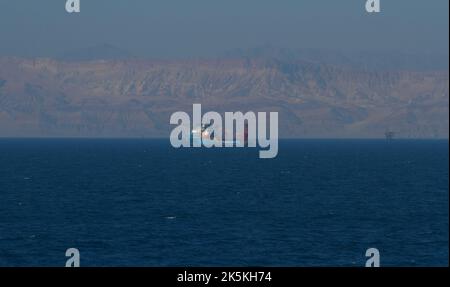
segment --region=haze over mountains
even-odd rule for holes
[[[129,59],[134,57],[130,52],[126,50],[107,43],[91,46],[81,49],[73,49],[69,51],[62,53],[57,59],[61,60],[70,61],[81,61],[104,60],[120,60]]]
[[[385,51],[381,52],[367,51],[344,51],[320,49],[291,49],[275,47],[268,45],[247,49],[234,49],[208,58],[217,59],[263,59],[267,60],[276,59],[284,62],[303,61],[320,64],[331,65],[363,70],[394,70],[425,71],[448,70],[449,66],[449,60],[448,55],[440,54],[423,54],[405,53],[394,51]],[[73,49],[62,53],[55,59],[67,61],[119,60],[134,59],[141,58],[134,53],[122,48],[106,43],[99,44],[80,49]]]
[[[395,51],[343,51],[320,49],[290,49],[274,47],[268,45],[250,49],[234,49],[224,54],[231,58],[241,57],[246,58],[253,58],[278,59],[284,61],[296,61],[301,60],[321,64],[338,66],[362,70],[369,70],[376,71],[391,70],[425,71],[448,70],[449,59],[448,54],[406,53]]]
[[[147,60],[132,58],[128,52],[106,45],[102,47],[91,48],[59,59],[30,59],[10,57],[0,57],[0,136],[5,137],[167,137],[173,127],[169,125],[170,114],[178,110],[192,113],[192,104],[201,103],[204,111],[278,111],[280,120],[280,136],[292,138],[382,138],[386,130],[395,131],[400,138],[449,138],[449,96],[448,57],[446,61],[441,57],[386,54],[358,54],[348,55],[340,53],[310,51],[294,52],[264,50],[236,51],[214,59],[192,60]],[[110,50],[106,54],[102,49]]]

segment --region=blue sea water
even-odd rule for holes
[[[365,251],[372,247],[380,249],[382,266],[448,266],[449,242],[449,206],[448,141],[316,140],[281,141],[278,158],[270,160],[258,159],[258,149],[173,149],[167,140],[57,140],[3,139],[0,143],[0,266],[64,266],[66,249],[74,247],[81,251],[81,266],[365,266]]]

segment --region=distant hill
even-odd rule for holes
[[[56,58],[60,60],[75,61],[81,61],[104,60],[118,60],[129,59],[133,57],[131,53],[123,49],[114,46],[109,44],[102,44],[80,49],[77,49],[64,53],[59,57]]]
[[[449,138],[449,71],[381,70],[369,70],[347,65],[328,64],[299,60],[284,60],[273,58],[245,58],[237,57],[206,60],[148,61],[140,60],[62,61],[47,59],[0,58],[0,136],[24,136],[143,137],[167,137],[170,132],[169,118],[172,113],[179,110],[191,112],[193,103],[201,103],[205,111],[278,111],[280,119],[280,133],[282,137],[317,138],[383,138],[387,129],[394,131],[397,137],[410,138]]]
[[[248,49],[237,49],[227,52],[224,56],[230,58],[238,58],[236,57],[255,59],[276,59],[284,61],[297,61],[301,60],[319,64],[324,64],[363,70],[382,71],[388,70],[393,71],[447,71],[449,68],[449,59],[448,55],[425,54],[415,54],[396,52],[375,52],[363,51],[347,52],[330,50],[310,49],[287,49],[268,46]]]

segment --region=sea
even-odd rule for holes
[[[381,266],[449,266],[449,140],[281,140],[277,158],[260,160],[257,148],[172,148],[168,140],[132,139],[0,139],[0,266],[37,266],[64,267],[68,258],[65,251],[74,247],[80,252],[80,266],[176,266],[291,266],[365,266],[367,249],[375,247],[379,252]]]

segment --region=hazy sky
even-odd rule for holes
[[[53,56],[75,49],[106,43],[126,49],[137,56],[159,57],[212,56],[237,48],[249,48],[267,45],[286,48],[311,48],[348,50],[380,50],[448,54],[449,0],[381,0],[382,10],[381,14],[369,14],[364,10],[366,0],[94,0],[81,0],[81,14],[68,14],[65,10],[65,0],[0,0],[0,55]]]

